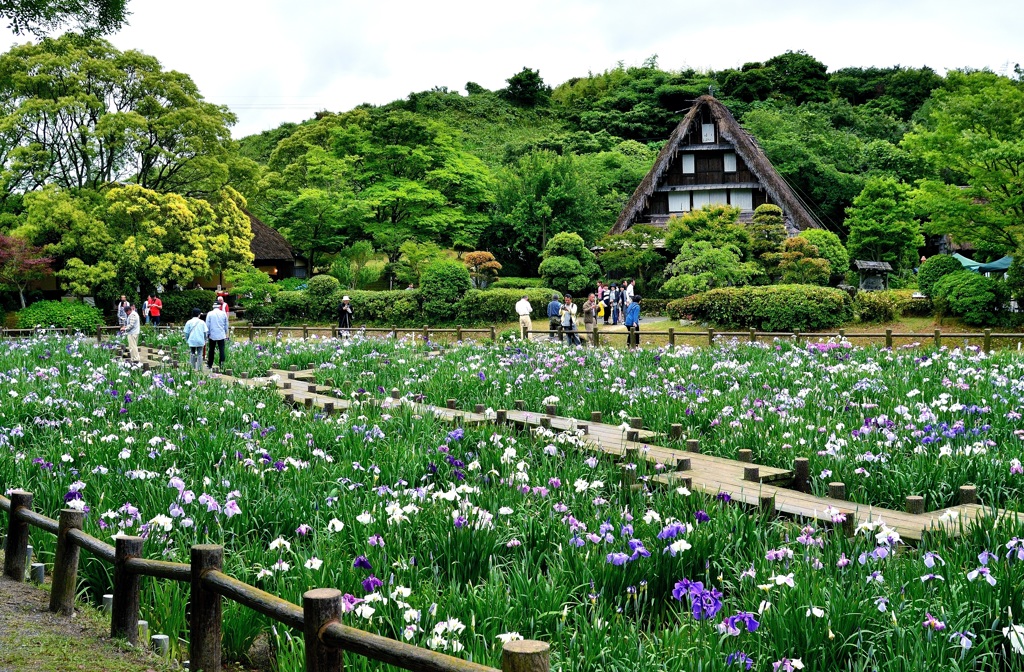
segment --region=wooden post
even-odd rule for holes
[[[19,490],[15,490],[11,494],[8,532],[5,545],[4,575],[17,582],[23,582],[26,576],[28,556],[29,527],[27,523],[17,520],[16,513],[18,509],[23,508],[31,511],[33,497],[32,493]]]
[[[760,481],[759,470],[759,466],[750,466],[748,467],[744,467],[744,473],[743,480],[747,481],[758,482]]]
[[[320,588],[307,591],[303,596],[304,638],[305,644],[306,672],[342,672],[344,668],[342,650],[328,647],[320,640],[320,634],[327,625],[341,619],[343,602],[341,591],[331,588]]]
[[[677,458],[676,465],[676,471],[688,471],[692,468],[691,465],[691,459],[687,457],[681,457]]]
[[[682,424],[675,423],[670,426],[670,439],[677,439],[681,438],[683,429]]]
[[[838,333],[840,340],[845,340],[846,336],[845,333],[845,329],[839,329]]]
[[[525,401],[523,400],[516,400],[515,399],[514,404],[515,409],[521,411],[525,410],[526,406]]]
[[[989,328],[985,328],[983,334],[984,332],[983,348],[985,353],[991,353],[992,350],[991,339],[992,330]]]
[[[940,329],[934,329],[934,344],[937,349],[942,347],[942,334]]]
[[[696,453],[700,453],[699,441],[695,439],[688,439],[686,442],[686,448],[688,452]]]
[[[643,419],[640,417],[630,417],[629,422],[630,427],[634,429],[639,430],[643,428]]]
[[[715,332],[713,328],[709,328],[708,331],[708,343],[709,345],[713,345],[714,339],[714,334]]]
[[[190,669],[206,672],[221,672],[221,660],[222,599],[220,595],[206,589],[203,585],[203,576],[211,570],[221,570],[223,563],[223,547],[216,545],[192,545],[191,550],[191,587],[190,643],[189,647]]]
[[[800,343],[801,335],[799,330],[793,330],[793,335],[795,343],[799,344]]]
[[[668,341],[670,346],[675,346],[675,330],[672,326],[668,330]]]
[[[591,417],[591,423],[598,424],[602,422],[602,413],[599,411],[591,411],[590,415]]]
[[[400,398],[400,392],[398,388],[392,388],[391,393],[391,398],[395,400],[401,399]]]
[[[596,324],[593,329],[593,346],[597,348],[600,344],[599,330]]]
[[[96,332],[97,342],[99,345],[102,341],[102,326],[98,326]]]
[[[632,429],[626,431],[626,440],[630,442],[635,442],[639,440],[639,431]]]
[[[446,400],[446,407],[449,409],[456,409],[457,400],[450,398]]]
[[[799,457],[794,460],[794,477],[793,475],[795,489],[802,492],[806,492],[810,481],[809,462],[809,458]]]
[[[552,416],[556,415],[557,411],[557,406],[553,404],[549,404],[545,405],[545,415]]]
[[[959,505],[969,505],[977,503],[977,490],[975,485],[964,485],[959,487]]]
[[[490,334],[490,338],[492,342],[496,342],[497,338],[496,327],[494,326],[490,326],[489,328]]]
[[[332,325],[331,330],[331,334],[332,338],[337,338],[339,334],[339,328]]]
[[[844,482],[829,482],[828,487],[829,497],[834,499],[845,500],[846,498],[846,490]]]
[[[924,498],[920,496],[906,496],[906,512],[912,514],[919,515],[924,513]]]
[[[507,410],[503,409],[496,410],[495,422],[498,423],[503,424],[507,422]]]
[[[474,412],[477,414],[482,414],[485,412],[486,408],[484,404],[475,404],[474,407]]]
[[[893,346],[892,332],[893,333],[892,329],[885,329],[885,341],[887,349],[891,349]]]
[[[77,545],[67,539],[67,535],[70,529],[82,530],[85,512],[73,509],[65,509],[60,512],[51,591],[49,606],[50,611],[69,616],[73,614],[77,584],[77,572],[80,553]]]
[[[462,325],[458,325],[456,328],[456,332],[457,342],[459,342],[463,341],[463,336]]]
[[[737,458],[740,462],[751,463],[753,462],[753,455],[752,450],[748,449],[740,449],[737,454]]]
[[[323,411],[325,415],[329,416],[333,414],[334,410],[334,403],[329,401],[323,403]]]
[[[422,329],[422,336],[424,343],[430,342],[429,341],[429,327],[425,324]]]
[[[764,512],[774,512],[775,508],[775,496],[770,494],[761,494],[759,497],[759,509]]]
[[[750,330],[749,328],[749,342],[752,343],[756,343],[757,339],[757,333],[755,329],[751,328]]]
[[[547,643],[533,640],[518,640],[508,642],[503,645],[501,668],[502,672],[550,672],[550,647]]]
[[[127,559],[141,556],[144,539],[140,537],[126,536],[117,538],[115,542],[115,556],[113,600],[111,619],[111,638],[124,639],[134,646],[138,644],[139,634],[138,623],[140,619],[140,575],[129,572],[126,566]]]

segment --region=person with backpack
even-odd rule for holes
[[[564,302],[560,308],[560,322],[565,338],[566,342],[578,346],[582,344],[577,333],[577,316],[578,306],[575,305],[571,296],[567,294],[564,298]]]
[[[641,296],[634,295],[626,311],[624,323],[628,331],[627,342],[627,346],[631,348],[639,347],[639,337],[640,305]]]
[[[202,370],[203,356],[203,352],[207,339],[208,330],[201,311],[199,308],[193,308],[192,317],[184,326],[184,333],[186,341],[190,349],[190,357],[189,361],[191,366],[197,372]]]

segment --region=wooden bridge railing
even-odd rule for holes
[[[4,575],[16,581],[25,581],[30,528],[34,526],[57,536],[49,610],[70,616],[74,610],[80,549],[84,549],[100,559],[114,565],[111,636],[139,645],[140,577],[147,576],[190,584],[189,655],[190,669],[205,672],[221,672],[222,598],[230,599],[276,621],[304,633],[307,672],[342,672],[344,651],[404,669],[426,672],[500,672],[492,668],[344,625],[340,621],[343,610],[342,592],[329,587],[306,591],[301,607],[222,573],[224,548],[216,545],[193,545],[189,565],[141,558],[143,538],[130,536],[118,536],[113,547],[82,531],[83,511],[63,509],[57,521],[32,511],[33,493],[13,490],[9,499],[0,495],[0,510],[8,511],[9,525],[5,546]],[[548,643],[520,639],[503,645],[501,672],[547,672],[550,668]]]

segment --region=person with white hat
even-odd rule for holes
[[[351,306],[351,301],[350,296],[346,295],[342,297],[342,301],[338,308],[338,326],[339,330],[350,330],[352,322],[353,310]]]

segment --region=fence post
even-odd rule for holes
[[[457,342],[461,342],[463,339],[462,325],[458,325],[456,328],[456,334]]]
[[[756,329],[752,328],[750,329],[749,330],[749,342],[752,343],[756,343],[757,339]]]
[[[596,324],[593,330],[593,343],[594,347],[599,347],[600,343],[600,339],[599,330]]]
[[[937,349],[943,347],[941,346],[942,340],[942,334],[940,329],[934,329],[934,344]]]
[[[18,582],[24,582],[26,576],[28,551],[29,528],[28,524],[17,519],[16,515],[17,509],[24,508],[31,511],[33,497],[32,493],[19,490],[11,492],[8,532],[5,547],[4,576]]]
[[[846,340],[845,329],[839,329],[838,333],[840,340]]]
[[[211,570],[221,570],[223,563],[223,547],[216,545],[192,545],[191,550],[191,571],[190,659],[190,669],[199,670],[203,672],[221,672],[221,645],[222,599],[220,595],[206,589],[202,584],[204,575]]]
[[[247,331],[248,340],[251,344],[252,343],[254,339],[254,333],[253,326],[254,325],[250,324]]]
[[[496,329],[497,328],[493,325],[489,327],[490,334],[490,338],[492,342],[496,342],[497,336]]]
[[[98,344],[102,343],[102,326],[97,326],[96,335]]]
[[[668,330],[668,341],[670,346],[675,346],[675,330],[671,326]]]
[[[977,504],[977,490],[975,485],[964,485],[959,487],[959,504],[964,505]]]
[[[303,340],[307,340],[308,338],[308,324],[303,323],[303,327],[302,332],[302,336]]]
[[[885,329],[885,338],[886,348],[891,349],[893,345],[892,333],[892,329]]]
[[[807,492],[810,478],[809,465],[809,458],[798,457],[794,461],[794,488],[801,492]]]
[[[141,556],[144,541],[141,537],[126,536],[115,539],[115,556],[113,600],[111,620],[111,637],[126,640],[135,647],[138,643],[139,638],[140,594],[140,576],[129,572],[125,564],[128,559]]]
[[[714,334],[715,332],[713,328],[709,328],[708,331],[708,343],[709,345],[713,345],[714,339]]]
[[[830,482],[828,485],[828,489],[829,497],[833,499],[846,500],[846,488],[844,482]]]
[[[517,640],[508,642],[503,645],[501,668],[502,672],[550,672],[550,647],[548,643],[532,640]]]
[[[984,352],[989,353],[992,351],[991,344],[991,337],[992,331],[989,327],[984,330],[984,337],[983,346]]]
[[[342,594],[340,590],[329,588],[320,588],[307,591],[303,594],[304,638],[305,644],[306,672],[343,672],[343,650],[326,647],[320,639],[320,633],[328,624],[340,620],[342,613]]]
[[[60,512],[49,609],[54,612],[69,616],[73,614],[77,582],[77,571],[80,552],[78,546],[67,538],[68,530],[75,529],[81,530],[83,525],[84,512],[73,509],[65,509]]]
[[[429,327],[426,325],[424,325],[422,330],[423,334],[423,339],[424,343],[430,342],[429,341]]]

